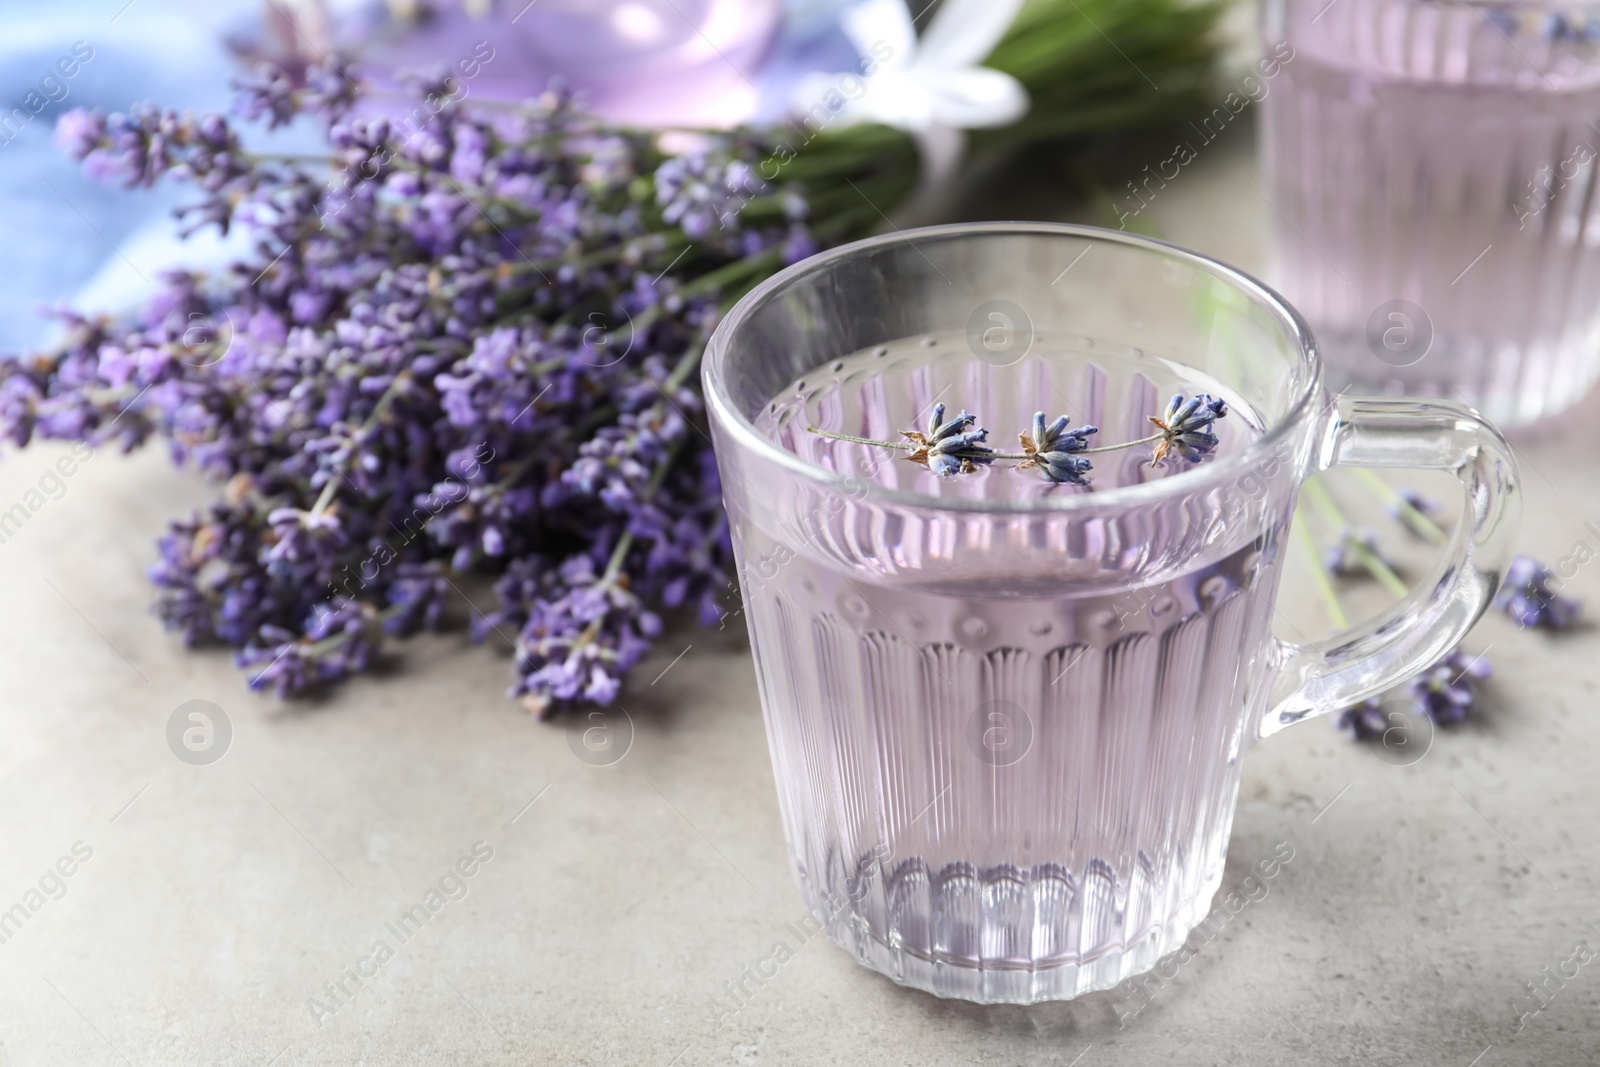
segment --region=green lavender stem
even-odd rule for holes
[[[913,451],[922,446],[906,442],[892,442],[823,430],[807,425],[807,431],[818,436],[853,443],[898,449],[904,451]],[[1077,455],[1112,452],[1155,442],[1165,435],[1158,433],[1147,437],[1117,444],[1077,450],[1070,454]],[[1023,460],[1031,458],[1029,453],[996,451],[984,453],[985,458],[992,459]]]
[[[1402,598],[1409,594],[1409,589],[1405,583],[1387,563],[1359,541],[1351,540],[1350,549],[1374,578],[1396,597]],[[1313,503],[1336,530],[1345,530],[1349,525],[1348,521],[1324,486],[1313,477],[1305,483],[1304,491]]]
[[[352,437],[357,437],[371,430],[386,413],[399,393],[409,386],[412,376],[411,371],[402,371],[394,376],[367,418]],[[340,480],[345,477],[345,472],[341,469],[335,472],[338,478],[331,477],[324,485],[309,514],[314,518],[321,515],[333,502]]]
[[[1403,598],[1409,594],[1409,589],[1405,583],[1389,565],[1364,545],[1356,543],[1350,546],[1352,550],[1371,574],[1390,592],[1398,598]]]
[[[612,587],[621,579],[626,559],[634,544],[635,539],[632,530],[625,530],[616,543],[597,586],[603,589]],[[647,500],[651,499],[663,483],[682,447],[684,439],[680,438],[670,446],[654,471],[642,494],[642,499]],[[591,622],[574,642],[573,649],[578,649],[588,644],[598,636],[604,620],[603,614]]]
[[[906,451],[911,451],[918,447],[907,442],[897,442],[883,441],[869,438],[823,430],[810,426],[806,426],[807,431],[816,435],[846,442],[900,449]]]
[[[1342,630],[1348,627],[1349,623],[1329,575],[1322,566],[1320,558],[1301,509],[1297,508],[1292,522],[1293,534],[1308,557],[1316,585],[1327,607],[1336,628]]]
[[[360,630],[343,630],[315,642],[302,637],[297,643],[303,656],[309,659],[317,659],[338,649],[356,637],[374,630],[381,634],[383,624],[400,615],[407,608],[406,604],[395,604],[380,610],[372,610],[370,614],[364,613],[364,627]],[[261,674],[251,680],[259,682]]]
[[[1166,436],[1162,433],[1157,433],[1146,437],[1118,444],[1081,449],[1071,454],[1077,455],[1082,454],[1105,453],[1156,442]],[[1007,458],[1022,458],[1007,455]]]
[[[1397,509],[1414,529],[1431,542],[1441,545],[1447,538],[1447,534],[1437,523],[1410,503],[1393,488],[1371,471],[1357,467],[1354,472],[1377,498]]]

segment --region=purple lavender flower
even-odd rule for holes
[[[1457,724],[1465,719],[1474,706],[1478,683],[1491,675],[1490,665],[1482,655],[1470,658],[1457,648],[1417,676],[1411,683],[1412,691],[1421,708],[1433,721],[1442,725]]]
[[[727,230],[737,228],[740,214],[750,199],[766,193],[769,187],[756,174],[750,163],[742,159],[728,159],[722,154],[727,150],[719,146],[716,150],[670,158],[655,173],[656,197],[666,223],[678,226],[693,240],[704,240],[714,228]]]
[[[79,108],[74,108],[62,114],[57,123],[53,138],[54,146],[74,160],[82,160],[102,142],[106,132],[106,122],[103,114]]]
[[[359,87],[347,61],[342,56],[323,57],[321,62],[296,69],[287,68],[271,62],[257,62],[248,74],[234,79],[232,85],[236,95],[234,110],[241,118],[254,121],[265,119],[269,130],[286,125],[303,113],[318,115],[329,125],[341,120],[356,103]]]
[[[500,606],[472,622],[475,637],[501,632],[516,649],[515,694],[543,713],[609,699],[661,629],[654,608],[689,608],[716,624],[732,556],[693,365],[731,295],[816,244],[803,194],[762,183],[753,167],[774,149],[748,133],[718,135],[697,158],[674,162],[649,137],[596,124],[561,90],[505,114],[475,115],[459,99],[408,114],[351,109],[355,86],[337,62],[300,71],[258,70],[240,86],[239,110],[274,126],[311,112],[330,122],[326,162],[255,158],[226,119],[138,106],[119,114],[72,111],[58,123],[57,142],[91,173],[137,187],[179,178],[201,190],[185,221],[248,228],[253,251],[223,272],[165,274],[147,306],[118,321],[65,315],[62,346],[46,355],[0,357],[0,438],[21,445],[41,436],[133,448],[161,434],[177,463],[195,465],[224,487],[211,508],[169,527],[151,569],[160,617],[187,643],[231,646],[254,687],[290,696],[372,667],[384,639],[448,624],[453,585],[467,571],[495,577]],[[942,463],[981,463],[987,450],[957,422],[935,444]],[[726,292],[706,280],[725,267]]]
[[[64,113],[57,123],[56,144],[84,163],[86,173],[97,179],[130,187],[149,187],[166,175],[191,181],[208,194],[203,201],[180,209],[180,216],[193,220],[181,232],[186,235],[204,224],[215,224],[226,234],[236,206],[247,199],[266,176],[252,166],[226,119],[217,114],[190,116],[140,103],[126,112],[107,115],[77,109]]]
[[[321,569],[329,569],[341,548],[348,544],[339,519],[333,511],[304,511],[294,508],[280,508],[269,513],[267,519],[275,542],[264,550],[264,560],[267,564],[309,562]]]
[[[384,633],[408,636],[420,630],[435,631],[439,629],[445,605],[451,593],[451,583],[438,560],[425,563],[402,563],[397,565],[395,578],[388,586],[387,597],[391,606],[383,625]]]
[[[656,598],[667,608],[694,605],[702,626],[723,625],[725,619],[724,596],[731,584],[727,562],[732,559],[730,533],[726,515],[718,504],[722,495],[720,477],[713,451],[702,450],[695,463],[675,465],[655,501],[662,520],[658,534],[648,537],[649,549],[646,558],[646,572],[639,580],[638,591]],[[637,537],[641,534],[637,526],[630,526]]]
[[[516,640],[518,680],[509,693],[523,698],[524,705],[542,717],[574,702],[610,704],[620,689],[622,675],[643,657],[660,631],[659,617],[647,610],[617,575],[596,575],[589,556],[574,556],[565,561],[557,572],[527,604],[527,617]]]
[[[803,225],[796,223],[790,225],[784,236],[781,248],[782,261],[784,265],[791,265],[809,257],[817,252],[819,247],[809,230]]]
[[[306,654],[306,646],[291,632],[272,625],[261,628],[259,642],[250,642],[234,654],[235,665],[253,671],[247,678],[247,685],[254,690],[273,690],[280,697],[300,694],[311,690],[318,679],[318,671],[314,660]]]
[[[236,664],[251,671],[246,684],[254,690],[273,689],[280,697],[305,692],[368,669],[375,659],[381,634],[374,628],[374,611],[358,603],[342,599],[316,606],[301,638],[278,626],[262,626],[260,641],[248,644],[235,655]]]
[[[1224,401],[1202,392],[1186,400],[1183,394],[1174,394],[1162,416],[1150,416],[1149,421],[1160,429],[1160,437],[1153,451],[1151,465],[1157,465],[1170,454],[1175,452],[1190,462],[1197,462],[1221,444],[1212,427],[1215,421],[1226,416],[1228,412]]]
[[[120,182],[129,187],[150,185],[172,170],[213,190],[249,172],[236,137],[220,115],[184,116],[170,109],[162,110],[148,104],[138,104],[125,113],[100,114],[76,109],[65,113],[58,121],[56,141],[75,158],[82,159],[90,176]]]
[[[288,595],[261,562],[264,522],[247,504],[237,499],[242,493],[235,487],[228,495],[235,498],[213,506],[205,517],[170,523],[169,532],[158,541],[159,559],[149,569],[149,576],[160,591],[155,611],[169,629],[179,630],[186,646],[220,643],[239,648],[256,637],[263,627],[292,624],[296,598]]]
[[[235,79],[232,85],[239,98],[234,109],[244,118],[254,120],[266,118],[269,129],[289,124],[298,112],[299,106],[296,96],[297,87],[287,71],[271,63],[259,63],[249,74]]]
[[[319,115],[329,124],[339,121],[354,107],[359,97],[360,88],[355,75],[344,56],[332,55],[315,64],[308,66],[304,75],[304,90],[301,102],[304,110]]]
[[[1028,457],[1018,464],[1019,469],[1037,467],[1045,478],[1053,483],[1087,484],[1087,474],[1092,468],[1091,461],[1076,455],[1088,446],[1088,437],[1098,432],[1098,428],[1090,424],[1068,431],[1069,418],[1063,414],[1047,425],[1045,413],[1041,411],[1035,414],[1031,431],[1019,434],[1022,450]]]
[[[1342,530],[1336,544],[1324,554],[1324,565],[1331,574],[1342,577],[1350,577],[1368,574],[1368,560],[1384,561],[1378,550],[1378,536],[1375,530],[1364,528],[1348,527]]]
[[[623,414],[615,427],[603,428],[590,440],[580,447],[578,457],[562,475],[562,482],[578,492],[596,498],[613,511],[626,512],[640,500],[656,467],[692,432],[677,406],[663,402],[638,413]]]
[[[1555,593],[1551,582],[1559,581],[1550,569],[1531,557],[1519,554],[1511,562],[1504,581],[1496,595],[1494,605],[1523,627],[1543,627],[1553,630],[1567,629],[1577,621],[1580,611],[1579,602]]]
[[[964,411],[948,422],[944,422],[945,404],[939,403],[934,406],[927,431],[902,431],[902,436],[917,446],[906,458],[928,468],[942,478],[961,473],[972,473],[978,466],[992,463],[994,450],[984,445],[988,431],[981,428],[973,429],[978,417]]]

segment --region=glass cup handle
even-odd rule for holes
[[[1255,732],[1259,740],[1303,719],[1338,710],[1382,692],[1432,664],[1456,645],[1492,602],[1508,561],[1520,510],[1517,467],[1506,439],[1471,407],[1443,399],[1340,397],[1313,460],[1314,471],[1346,466],[1450,470],[1460,479],[1466,498],[1463,517],[1449,537],[1443,556],[1421,584],[1379,617],[1309,646],[1277,641],[1277,670],[1268,709]]]

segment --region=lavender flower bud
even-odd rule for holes
[[[1524,627],[1542,627],[1552,630],[1563,630],[1575,624],[1580,614],[1580,607],[1576,600],[1559,595],[1551,586],[1558,580],[1550,569],[1531,557],[1519,554],[1510,563],[1504,582],[1495,596],[1494,606]]]
[[[1444,725],[1456,724],[1464,720],[1474,707],[1479,683],[1491,675],[1490,665],[1482,655],[1470,657],[1457,648],[1412,681],[1411,689],[1421,708],[1434,722]]]

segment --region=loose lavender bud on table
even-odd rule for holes
[[[1324,565],[1329,572],[1339,577],[1349,577],[1368,573],[1367,558],[1375,559],[1387,565],[1378,551],[1378,535],[1374,530],[1362,528],[1346,528],[1341,532],[1338,542],[1324,554]]]
[[[1345,708],[1338,712],[1335,721],[1335,728],[1350,733],[1355,740],[1366,741],[1382,738],[1389,728],[1390,724],[1378,698],[1370,698],[1355,705]]]
[[[1418,676],[1411,682],[1411,689],[1421,708],[1434,722],[1444,725],[1458,724],[1466,718],[1475,704],[1478,684],[1491,675],[1490,665],[1483,655],[1471,657],[1457,648]]]
[[[1542,627],[1553,630],[1567,629],[1576,622],[1581,611],[1577,601],[1557,594],[1550,586],[1557,578],[1550,569],[1530,556],[1516,555],[1509,567],[1504,581],[1493,604],[1523,627]]]

